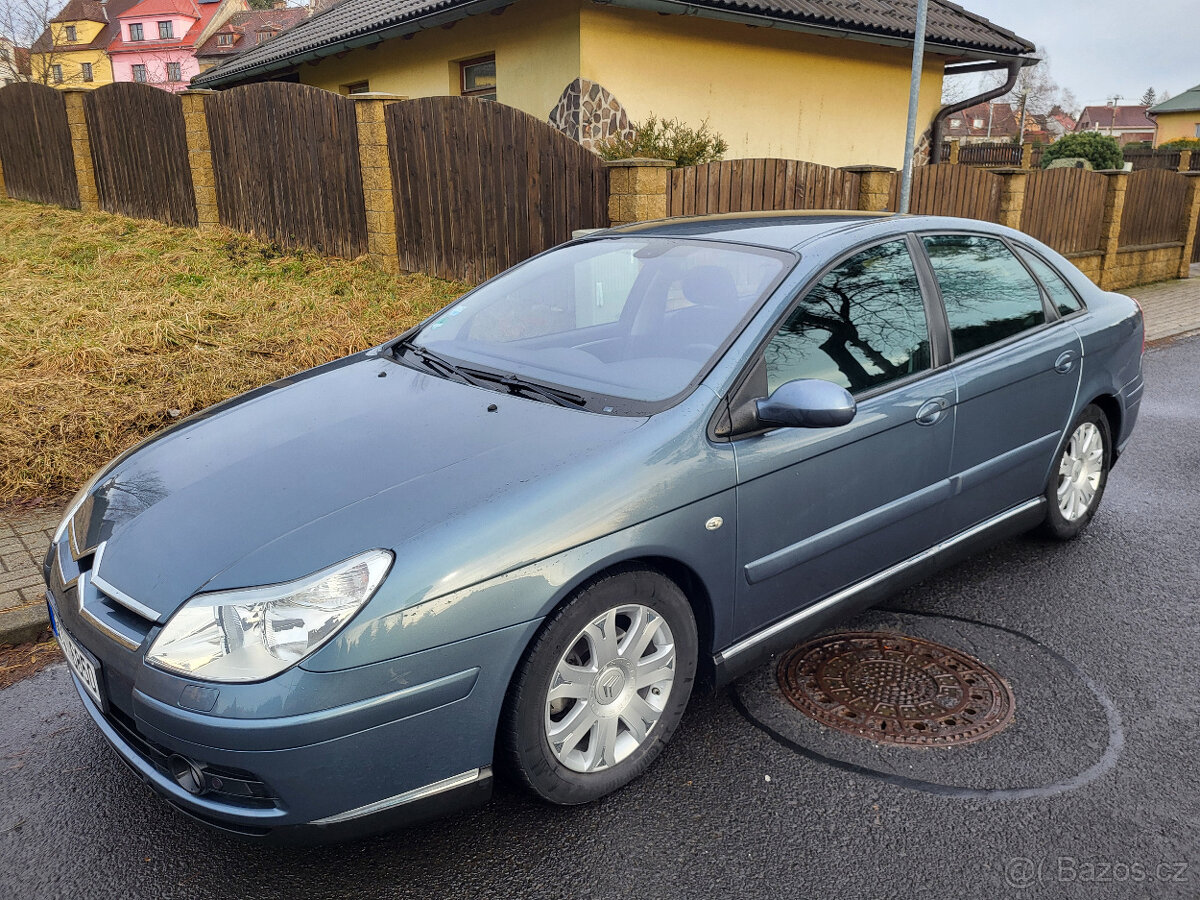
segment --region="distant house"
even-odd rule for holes
[[[236,55],[262,44],[307,18],[308,8],[290,8],[278,0],[273,8],[268,10],[253,10],[236,13],[212,33],[195,52],[201,73]]]
[[[1085,106],[1074,128],[1075,132],[1093,131],[1117,138],[1122,146],[1135,142],[1149,142],[1155,139],[1155,123],[1147,115],[1148,107],[1139,105],[1127,106]]]
[[[31,76],[30,58],[28,48],[18,46],[7,36],[0,34],[0,87],[20,81],[28,81]]]
[[[944,134],[949,140],[957,140],[963,144],[967,144],[1011,140],[1016,137],[1018,129],[1018,116],[1009,104],[996,101],[976,105],[952,115],[947,122]]]
[[[245,0],[142,0],[117,16],[118,31],[107,47],[115,81],[144,83],[172,91],[186,90],[192,77],[200,72],[196,50],[234,14],[248,8]]]
[[[1072,133],[1075,129],[1077,120],[1060,108],[1056,107],[1046,116],[1046,129],[1054,140],[1066,133]]]
[[[112,67],[106,49],[117,30],[116,17],[138,0],[70,0],[50,21],[48,27],[30,47],[31,80],[59,88],[77,87],[93,88],[113,81]]]
[[[1177,96],[1152,107],[1148,114],[1156,123],[1155,145],[1181,138],[1200,139],[1200,84]]]
[[[899,166],[902,160],[915,25],[915,4],[872,0],[603,0],[341,0],[261,45],[238,54],[196,77],[193,87],[218,88],[264,80],[293,80],[346,94],[368,91],[415,97],[447,95],[494,99],[549,122],[590,148],[607,137],[630,134],[630,124],[653,114],[697,125],[705,121],[728,141],[730,157],[773,156],[804,159],[834,165],[873,162]],[[1033,43],[951,2],[932,0],[917,133],[927,133],[938,111],[943,77],[960,68],[967,72],[1032,64]]]

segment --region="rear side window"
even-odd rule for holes
[[[795,379],[822,379],[836,383],[853,392],[861,392],[930,368],[929,338],[924,305],[914,266],[904,241],[900,240],[873,247],[848,259],[824,277],[801,302],[767,346],[765,356],[769,392]]]
[[[1067,316],[1082,309],[1079,299],[1061,276],[1048,264],[1039,257],[1019,245],[1016,250],[1028,264],[1046,289],[1051,300],[1061,316]]]
[[[962,356],[1043,324],[1047,320],[1039,287],[1028,271],[1001,240],[984,236],[953,234],[923,237],[923,241],[941,290],[956,356]]]

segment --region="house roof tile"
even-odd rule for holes
[[[1139,105],[1114,107],[1102,105],[1085,107],[1076,125],[1076,130],[1089,130],[1092,125],[1098,122],[1103,126],[1121,129],[1136,129],[1154,131],[1155,123],[1147,117],[1147,107]]]
[[[249,50],[196,77],[192,82],[199,87],[236,83],[349,49],[417,30],[431,19],[443,23],[505,5],[513,0],[345,0],[299,24],[269,43]],[[787,23],[800,27],[848,32],[862,37],[912,42],[915,31],[917,0],[686,0],[686,6],[703,13],[737,15]],[[948,0],[931,0],[927,38],[938,46],[957,48],[970,52],[1016,56],[1034,52],[1033,44]],[[660,0],[664,10],[684,6],[684,0]],[[618,6],[626,0],[610,0]]]
[[[1200,85],[1196,85],[1184,93],[1158,104],[1148,111],[1152,115],[1163,113],[1200,111]]]
[[[46,30],[31,44],[30,51],[35,54],[53,52],[59,53],[92,50],[105,50],[119,31],[117,17],[123,14],[125,10],[136,4],[137,0],[109,0],[101,6],[102,12],[107,18],[78,20],[74,21],[98,21],[107,23],[92,41],[87,43],[67,44],[52,47],[50,31]],[[76,0],[71,0],[51,22],[71,21],[67,16]],[[92,0],[83,0],[84,3]]]
[[[264,28],[283,31],[306,19],[309,12],[304,8],[286,8],[284,9],[254,10],[236,13],[201,45],[196,51],[196,55],[202,57],[227,57],[247,50],[256,45],[252,42],[247,43],[243,36],[255,33]],[[235,40],[231,45],[221,45],[218,41],[218,34],[234,33]]]

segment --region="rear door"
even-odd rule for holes
[[[954,356],[953,370],[958,396],[951,470],[952,497],[947,505],[947,522],[953,532],[964,530],[1044,492],[1049,469],[1073,409],[1080,380],[1082,344],[1075,330],[1062,319],[1036,280],[1003,239],[989,234],[952,233],[922,235],[920,241],[940,292]]]
[[[955,383],[936,344],[931,347],[927,301],[923,294],[906,239],[895,238],[858,251],[831,268],[808,293],[797,302],[757,356],[744,385],[734,394],[734,426],[738,420],[736,409],[794,379],[817,378],[841,384],[857,397],[859,410],[849,426],[824,429],[782,428],[736,436],[738,526],[737,637],[743,636],[927,548],[944,534],[944,510],[953,440]]]

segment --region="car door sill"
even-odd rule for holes
[[[1026,530],[1039,522],[1044,514],[1045,498],[1038,497],[1003,512],[801,610],[741,640],[715,655],[714,660],[718,684],[723,684],[752,668],[772,652],[790,645],[855,609],[866,607],[903,586],[917,581],[947,564],[960,551],[970,551],[980,546]]]

